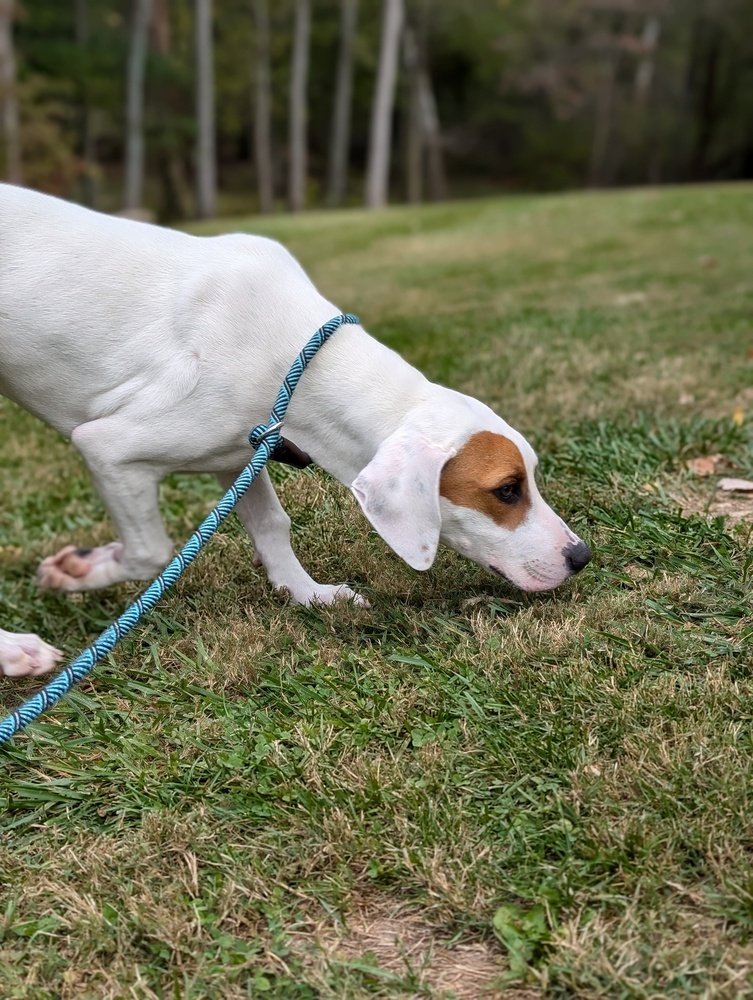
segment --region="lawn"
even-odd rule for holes
[[[505,199],[416,208],[235,220],[201,232],[246,229],[279,237],[302,261],[323,292],[434,379],[482,398],[535,443],[543,493],[595,551],[589,568],[554,593],[525,596],[446,551],[426,575],[409,570],[370,530],[347,491],[318,471],[274,473],[303,563],[322,582],[349,581],[370,599],[371,608],[300,609],[271,593],[234,518],[147,623],[65,701],[0,753],[0,995],[4,998],[148,998],[571,997],[753,996],[753,675],[751,599],[753,500],[716,501],[713,480],[689,472],[690,459],[720,453],[733,476],[753,478],[753,188],[743,185]],[[3,628],[37,631],[73,656],[139,592],[137,584],[75,597],[39,593],[32,582],[36,562],[66,543],[101,544],[112,535],[79,458],[63,440],[8,402],[0,402],[0,594]],[[211,477],[175,477],[163,486],[163,507],[175,540],[185,538],[220,493]],[[1,680],[0,701],[6,712],[39,685]]]

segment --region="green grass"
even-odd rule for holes
[[[201,231],[249,229],[278,237],[298,255],[324,293],[433,378],[486,400],[530,438],[540,452],[542,490],[596,552],[591,567],[553,594],[523,596],[446,551],[425,576],[407,569],[369,530],[346,491],[318,472],[276,474],[303,563],[324,582],[349,581],[370,598],[370,608],[295,609],[271,594],[237,523],[230,524],[142,630],[62,704],[1,753],[0,997],[282,998],[481,995],[479,984],[498,974],[498,995],[596,997],[753,996],[753,682],[750,517],[735,526],[716,515],[709,481],[692,481],[685,461],[715,451],[752,476],[753,188],[737,186],[486,201],[430,207],[228,222]],[[134,584],[72,598],[35,591],[35,563],[64,543],[98,544],[112,535],[75,451],[32,418],[3,401],[0,449],[0,593],[3,628],[38,631],[72,656],[139,591]],[[211,478],[173,478],[162,488],[165,514],[175,540],[185,537],[220,492]],[[36,685],[4,681],[0,698],[7,711]]]

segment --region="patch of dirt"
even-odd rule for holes
[[[430,989],[432,996],[458,1000],[540,1000],[541,994],[538,990],[504,988],[494,984],[506,969],[501,952],[492,942],[455,943],[451,945],[415,911],[401,911],[395,905],[380,900],[371,902],[351,912],[344,923],[319,925],[308,933],[296,932],[290,935],[290,946],[313,966],[325,966],[333,962],[364,962],[406,979],[410,977],[423,990]],[[400,991],[401,996],[418,996],[423,994]]]
[[[727,526],[731,527],[746,522],[753,522],[753,494],[726,492],[718,489],[712,493],[688,489],[681,493],[672,493],[668,495],[680,505],[683,516],[689,516],[695,513],[705,517],[712,517],[723,516],[727,518]]]

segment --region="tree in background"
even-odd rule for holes
[[[0,0],[0,110],[5,156],[5,173],[8,181],[15,184],[23,184],[21,140],[18,105],[16,67],[13,37],[14,0]]]
[[[422,200],[424,171],[426,170],[431,200],[439,201],[447,197],[447,183],[442,140],[437,107],[429,66],[429,53],[430,17],[432,10],[432,0],[421,0],[414,6],[415,14],[406,27],[404,33],[404,57],[408,89],[408,108],[406,118],[406,196],[409,203],[418,202]]]
[[[82,199],[84,204],[92,208],[96,207],[97,197],[97,179],[96,148],[90,92],[89,54],[89,21],[87,0],[75,0],[74,12],[75,20],[75,40],[80,51],[81,63],[81,71],[79,79],[80,95],[80,149],[82,180]]]
[[[143,118],[145,73],[149,28],[152,15],[152,0],[136,0],[132,13],[131,39],[128,62],[127,80],[126,135],[125,178],[124,189],[124,210],[135,210],[141,207],[143,199],[145,148]]]
[[[268,0],[254,0],[255,33],[256,37],[254,73],[255,82],[254,147],[254,155],[260,213],[266,214],[273,210],[274,192],[274,180],[272,154],[271,109],[272,102],[270,60],[271,56],[270,30]]]
[[[177,10],[175,0],[154,0],[152,27],[153,53],[152,92],[147,108],[147,123],[155,175],[158,182],[158,217],[165,221],[185,219],[191,214],[191,194],[186,161],[188,147],[194,132],[193,110],[182,106],[184,80],[188,75],[176,54],[175,33],[171,17]]]
[[[352,111],[352,93],[354,58],[354,47],[358,9],[358,0],[341,0],[340,44],[339,49],[338,66],[328,165],[328,203],[332,206],[342,205],[346,194],[348,159],[350,140],[350,127]]]
[[[644,107],[648,100],[654,73],[655,59],[661,31],[661,19],[656,13],[650,13],[646,19],[639,46],[640,58],[636,71],[634,86],[635,100]]]
[[[212,0],[195,0],[196,91],[197,146],[196,161],[197,208],[200,218],[213,218],[216,214],[216,152],[214,72],[212,25]]]
[[[423,195],[423,154],[424,150],[421,109],[420,76],[418,50],[415,33],[411,25],[405,28],[403,45],[405,70],[407,81],[408,95],[407,110],[405,120],[405,157],[406,199],[409,204],[420,203]]]
[[[708,180],[719,175],[720,171],[734,174],[747,161],[749,171],[753,166],[753,5],[747,0],[717,0],[713,3],[702,0],[687,0],[687,13],[692,15],[687,30],[687,45],[685,67],[687,84],[686,105],[694,123],[689,153],[689,177],[694,180]]]
[[[383,20],[379,64],[372,111],[367,168],[365,203],[368,208],[377,209],[386,206],[390,170],[392,135],[392,119],[395,95],[400,39],[404,18],[403,0],[383,0]]]
[[[680,5],[666,0],[536,0],[519,8],[516,24],[511,22],[506,97],[514,99],[515,93],[546,96],[551,117],[546,121],[529,105],[529,122],[539,127],[537,173],[545,162],[562,164],[571,184],[587,182],[593,185],[733,176],[753,154],[753,131],[742,124],[753,117],[753,5],[743,0],[687,0]]]
[[[212,33],[210,0],[154,0],[144,98],[145,202],[165,222],[195,214],[192,186],[208,163],[213,191],[215,169],[222,168],[221,211],[230,213],[272,208],[276,141],[286,169],[296,163],[298,202],[339,203],[346,187],[365,187],[372,204],[386,204],[390,181],[410,198],[465,196],[511,190],[639,183],[753,177],[753,3],[749,0],[412,0],[359,0],[342,0],[317,0],[306,43],[294,56],[297,0],[223,0]],[[24,183],[93,203],[108,211],[121,207],[128,162],[127,70],[133,55],[133,19],[122,16],[141,0],[26,0],[13,26],[17,88],[9,83],[10,1],[1,0],[0,174],[9,168],[8,129],[16,152],[22,148]],[[308,68],[301,88],[301,53]],[[401,156],[391,156],[393,134]],[[203,9],[204,43],[198,45]]]
[[[311,31],[310,0],[295,0],[295,19],[290,90],[289,133],[289,206],[291,211],[299,211],[305,208],[306,200],[307,168],[307,93]]]
[[[440,124],[434,91],[425,59],[419,69],[419,89],[421,124],[422,133],[426,149],[428,177],[430,196],[434,202],[448,198],[448,186]]]

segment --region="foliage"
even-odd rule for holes
[[[22,144],[25,182],[30,186],[59,195],[69,194],[74,188],[80,165],[73,151],[74,133],[71,120],[72,110],[70,95],[73,88],[43,76],[29,76],[24,80],[19,93],[21,114],[24,123]]]
[[[753,7],[742,0],[507,0],[413,0],[408,5],[410,20],[426,26],[430,70],[437,99],[452,189],[456,195],[505,188],[549,188],[752,176],[753,158],[749,124],[753,115]],[[130,6],[116,0],[35,0],[24,5],[15,33],[22,84],[32,80],[40,99],[24,105],[25,150],[34,184],[82,198],[81,167],[69,169],[72,157],[82,158],[82,104],[93,108],[101,206],[118,207],[124,131],[124,89]],[[147,98],[148,200],[164,219],[190,212],[195,133],[192,0],[160,0],[148,68]],[[255,208],[252,151],[253,21],[250,0],[215,0],[216,98],[224,213]],[[315,0],[309,97],[310,201],[322,201],[330,135],[339,19],[338,0]],[[380,4],[375,0],[360,0],[351,152],[352,198],[360,198],[379,40]],[[284,193],[292,16],[291,0],[271,3],[273,96],[276,188],[279,198]],[[398,198],[404,191],[403,150],[407,120],[407,82],[402,74],[395,122],[398,144],[393,166],[393,188]],[[656,19],[659,35],[654,48],[643,39],[650,19]],[[88,40],[81,42],[75,11],[86,10]],[[637,81],[644,62],[651,82],[642,97]]]

